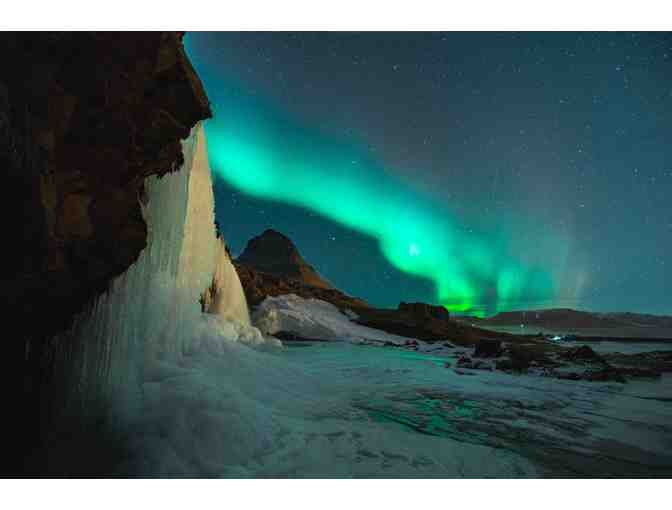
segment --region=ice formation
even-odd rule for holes
[[[266,332],[294,330],[298,335],[351,341],[319,343],[309,348],[265,348],[278,343],[251,327],[240,284],[222,241],[216,239],[213,226],[213,198],[202,127],[198,126],[184,145],[185,165],[180,171],[147,180],[148,245],[134,265],[78,321],[63,348],[60,379],[65,395],[62,416],[95,416],[95,444],[107,449],[102,456],[88,449],[74,430],[66,427],[48,460],[55,465],[76,455],[83,455],[81,473],[91,473],[91,465],[102,464],[96,473],[119,476],[352,477],[536,476],[548,455],[557,466],[557,452],[564,448],[579,467],[596,447],[575,431],[594,424],[600,439],[632,437],[648,456],[660,451],[672,455],[666,445],[670,410],[661,411],[653,400],[639,398],[646,386],[632,386],[633,395],[619,395],[607,385],[516,377],[496,372],[466,378],[445,367],[447,358],[421,352],[355,345],[360,340],[395,341],[405,340],[357,324],[328,303],[289,296],[267,299],[254,316]],[[656,423],[642,445],[640,413]],[[615,421],[634,397],[638,408],[622,422]],[[98,430],[101,415],[106,416],[104,434]],[[612,402],[622,402],[605,418]],[[622,426],[636,431],[621,433]],[[71,473],[58,468],[59,475]]]
[[[148,226],[147,245],[135,263],[122,275],[113,281],[110,289],[96,301],[91,309],[77,320],[64,346],[61,380],[63,406],[61,416],[85,414],[95,417],[105,414],[115,419],[133,417],[142,405],[142,385],[157,363],[166,360],[177,361],[201,348],[218,349],[221,342],[238,340],[261,345],[267,340],[250,324],[244,295],[237,275],[220,240],[216,238],[214,227],[214,199],[204,131],[199,123],[183,143],[184,167],[160,178],[152,177],[145,182],[147,199],[142,211]],[[211,283],[216,290],[215,300],[209,314],[203,314],[199,300]]]
[[[364,341],[387,342],[402,344],[409,339],[353,323],[352,319],[357,316],[351,312],[343,313],[333,304],[317,299],[306,299],[293,294],[274,297],[268,297],[258,306],[253,315],[253,322],[264,334],[273,335],[282,332],[291,333],[302,338],[337,341],[348,341],[357,342]]]
[[[68,463],[74,452],[83,452],[82,466],[86,473],[95,464],[104,464],[97,473],[127,476],[381,476],[428,476],[451,473],[508,472],[512,463],[527,471],[527,463],[516,456],[494,454],[490,447],[408,433],[394,426],[376,423],[360,405],[366,393],[381,394],[365,372],[354,378],[350,372],[324,358],[325,366],[317,366],[294,359],[290,352],[266,347],[277,343],[250,326],[241,286],[222,241],[214,237],[213,198],[202,128],[198,125],[184,145],[185,167],[160,179],[151,178],[146,182],[147,200],[144,212],[148,225],[148,245],[134,265],[76,323],[63,356],[64,416],[90,415],[96,431],[104,416],[105,433],[95,436],[112,450],[101,456],[82,447],[76,434],[66,426],[49,457],[52,464]],[[302,310],[332,339],[376,338],[390,340],[389,335],[358,326],[327,303],[305,302]],[[292,303],[301,308],[295,298],[285,297],[277,302]],[[397,371],[383,370],[383,376],[397,378]],[[347,359],[357,359],[358,353],[344,353]],[[461,467],[471,457],[471,468]],[[369,373],[377,378],[378,367]]]

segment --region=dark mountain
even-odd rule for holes
[[[474,345],[484,338],[499,338],[512,336],[476,328],[450,320],[449,312],[443,307],[425,303],[400,303],[397,309],[385,309],[373,308],[361,299],[346,294],[325,281],[312,266],[305,261],[292,241],[286,236],[270,228],[250,241],[235,263],[249,306],[260,304],[268,296],[294,294],[304,298],[318,299],[331,303],[343,311],[352,309],[357,315],[356,323],[395,334],[430,341],[450,339],[462,344]]]
[[[262,272],[285,279],[295,280],[305,285],[326,289],[334,287],[322,278],[314,268],[305,261],[292,241],[281,233],[271,229],[267,229],[262,234],[251,239],[247,244],[243,252],[236,260],[237,264],[247,266],[257,271]]]

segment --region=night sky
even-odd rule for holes
[[[271,226],[289,236],[320,273],[342,290],[382,306],[395,306],[401,300],[440,303],[455,311],[494,313],[501,310],[568,306],[588,310],[672,314],[672,33],[238,33],[189,33],[186,47],[213,105],[215,117],[206,124],[211,164],[216,176],[216,212],[224,236],[235,255],[250,237]]]

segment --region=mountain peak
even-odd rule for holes
[[[324,280],[314,268],[306,262],[293,242],[285,235],[273,229],[266,229],[265,231],[249,240],[243,252],[237,259],[237,263],[247,265],[259,271],[299,281],[307,285],[324,288],[334,288],[331,284]]]

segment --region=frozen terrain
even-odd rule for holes
[[[138,260],[74,327],[67,357],[63,415],[74,415],[82,409],[93,418],[86,438],[66,425],[50,446],[49,470],[58,475],[209,477],[465,477],[596,476],[670,476],[672,472],[672,381],[668,376],[656,382],[590,383],[480,371],[473,375],[460,375],[446,366],[454,349],[421,343],[418,351],[361,344],[402,343],[406,340],[358,325],[329,304],[291,297],[272,299],[254,315],[263,332],[294,331],[301,336],[346,341],[302,343],[302,348],[286,346],[250,325],[238,277],[213,228],[213,197],[203,131],[199,125],[184,144],[185,164],[181,170],[147,182],[148,245]]]
[[[132,455],[116,467],[120,473],[155,476],[274,477],[506,477],[670,476],[672,472],[672,379],[668,376],[657,382],[591,383],[478,371],[475,375],[459,375],[445,365],[446,357],[398,349],[355,345],[345,342],[318,343],[263,352],[237,342],[220,341],[218,350],[195,351],[178,365],[169,365],[144,385],[146,415],[130,433]]]
[[[306,299],[293,294],[274,297],[268,297],[258,306],[253,315],[253,322],[264,334],[273,335],[281,332],[294,334],[299,337],[318,340],[361,342],[370,341],[395,343],[402,344],[409,339],[360,325],[352,321],[357,317],[355,313],[349,310],[344,314],[333,304],[317,299]]]

